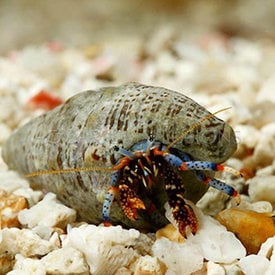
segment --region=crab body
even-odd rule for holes
[[[199,160],[210,163],[222,163],[236,150],[236,142],[234,132],[228,124],[214,116],[197,127],[194,131],[167,150],[165,148],[186,130],[203,118],[210,114],[207,110],[191,99],[182,94],[162,88],[133,83],[129,83],[121,86],[103,88],[97,91],[87,91],[76,95],[60,106],[31,121],[14,133],[4,145],[2,154],[4,159],[10,168],[16,170],[23,175],[42,170],[57,170],[69,168],[88,167],[95,167],[94,171],[80,171],[72,173],[46,174],[30,178],[31,183],[45,190],[56,193],[59,199],[69,206],[75,208],[82,220],[98,224],[102,221],[102,208],[111,195],[110,187],[118,190],[112,202],[109,219],[112,223],[142,229],[155,230],[168,222],[164,215],[164,203],[173,197],[172,190],[167,189],[168,183],[168,178],[174,177],[173,185],[179,186],[179,192],[186,198],[196,202],[206,191],[209,186],[202,182],[209,176],[201,172],[184,171],[177,165],[178,159],[184,161]],[[130,200],[123,202],[123,194],[142,200],[136,202],[139,207],[125,207]],[[127,157],[128,163],[122,163],[124,152],[131,152]],[[148,136],[153,136],[155,141],[148,144]],[[103,168],[111,167],[112,173]],[[119,151],[114,150],[115,145],[119,147]],[[156,149],[161,153],[155,155]]]

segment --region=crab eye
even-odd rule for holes
[[[113,148],[114,151],[119,151],[119,147],[115,145]]]
[[[155,137],[151,132],[148,138],[149,142],[153,142],[155,139]]]

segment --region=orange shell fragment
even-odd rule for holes
[[[244,210],[236,208],[232,208],[220,212],[217,216],[217,220],[229,230],[235,234],[246,248],[249,254],[256,253],[259,251],[261,244],[265,242],[269,237],[275,236],[275,227],[274,222],[270,213],[260,213],[248,210]]]
[[[18,222],[17,214],[23,209],[27,208],[28,206],[27,200],[22,196],[18,196],[13,194],[8,194],[4,191],[0,189],[0,229],[7,227],[19,227],[20,225],[19,220]]]
[[[170,241],[174,241],[179,243],[183,243],[185,241],[184,237],[180,233],[177,228],[176,228],[171,224],[167,224],[166,226],[160,229],[156,232],[156,238],[158,239],[162,237],[164,237],[170,240]]]
[[[57,96],[47,91],[43,90],[40,91],[28,101],[26,107],[30,109],[38,109],[51,110],[55,108],[57,106],[62,104],[63,102],[63,100]]]

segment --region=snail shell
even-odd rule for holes
[[[102,88],[97,91],[90,90],[78,94],[69,99],[62,105],[32,120],[12,134],[3,147],[3,157],[9,168],[17,171],[22,175],[43,170],[57,170],[66,168],[89,167],[112,167],[121,157],[118,152],[113,151],[114,146],[120,146],[127,149],[139,142],[147,139],[150,134],[154,135],[155,139],[165,144],[170,144],[186,130],[203,118],[210,114],[206,109],[185,95],[164,88],[148,86],[136,83],[129,83],[116,87],[110,87]],[[97,170],[88,172],[83,171],[74,173],[48,174],[30,178],[31,183],[45,190],[56,193],[59,199],[67,205],[77,210],[80,217],[84,220],[97,224],[102,221],[102,204],[106,191],[110,185],[111,172]],[[176,143],[174,147],[191,155],[193,159],[204,160],[219,163],[224,162],[236,149],[236,142],[234,133],[231,127],[223,121],[214,116],[202,124]],[[111,219],[113,223],[137,228],[156,229],[167,222],[165,218],[159,224],[141,219],[137,221],[131,221],[125,217],[118,202],[112,204]],[[205,192],[207,187],[196,179],[192,172],[181,172],[185,184],[186,198],[191,199],[195,203]]]

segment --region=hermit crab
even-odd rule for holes
[[[198,229],[197,219],[192,208],[185,200],[198,201],[210,185],[233,197],[237,197],[237,192],[225,183],[213,178],[213,171],[228,170],[237,174],[237,172],[221,164],[236,150],[236,139],[231,127],[191,99],[180,93],[159,87],[148,86],[136,83],[129,83],[116,87],[101,88],[97,91],[88,91],[77,94],[62,105],[31,121],[11,135],[3,148],[3,157],[10,169],[16,170],[22,175],[27,176],[32,184],[45,190],[56,193],[59,199],[69,206],[75,209],[82,220],[98,224],[103,221],[106,226],[111,223],[146,230],[155,230],[167,224],[164,205],[168,202],[180,232],[184,236],[188,225],[194,234]]]

